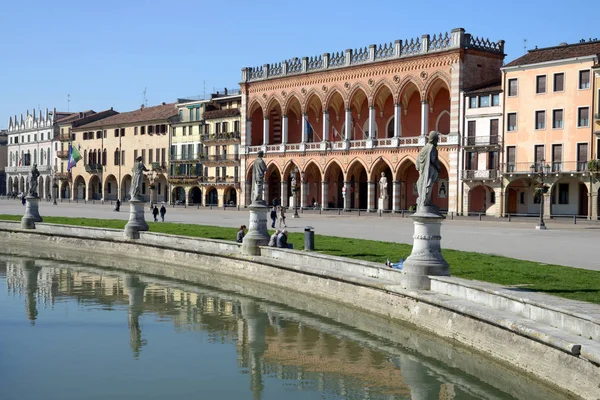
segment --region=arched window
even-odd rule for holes
[[[102,153],[102,165],[104,165],[105,167],[107,160],[107,153],[105,148]]]
[[[47,161],[47,165],[50,166],[51,164],[51,160],[50,153],[51,149],[49,147],[47,150],[47,155],[46,159]]]
[[[119,165],[120,163],[120,155],[119,148],[116,148],[115,152],[114,153],[114,165]]]
[[[33,164],[37,164],[37,151],[38,150],[34,149],[33,154]]]
[[[393,116],[389,119],[386,131],[387,135],[386,137],[389,138],[393,138],[394,136],[394,122],[395,120]]]

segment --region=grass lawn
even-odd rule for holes
[[[451,268],[451,274],[457,277],[506,285],[525,285],[528,290],[542,292],[567,298],[600,304],[600,272],[562,266],[546,264],[478,253],[453,250],[443,250],[443,254]],[[395,262],[400,258],[406,258],[410,253],[412,245],[368,240],[316,235],[315,240],[316,251],[326,254],[383,263],[388,259]],[[148,222],[152,232],[226,240],[235,240],[237,228],[171,223],[160,223]],[[52,217],[44,217],[44,222],[60,224],[123,229],[127,221],[84,218]],[[290,233],[288,241],[297,249],[303,249],[303,233]],[[0,220],[20,220],[23,216],[7,215],[0,215]]]

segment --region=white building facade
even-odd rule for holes
[[[27,111],[26,115],[21,114],[20,119],[15,116],[10,118],[8,124],[8,164],[6,171],[7,192],[26,193],[29,189],[28,174],[34,164],[37,164],[37,168],[40,173],[37,192],[41,198],[50,198],[54,168],[59,163],[56,153],[58,142],[54,140],[56,135],[55,121],[70,114],[66,113],[57,113],[56,110],[49,112],[47,108],[44,114],[41,110]]]

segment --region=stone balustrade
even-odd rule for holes
[[[461,27],[448,32],[431,35],[427,34],[408,40],[398,40],[378,45],[373,44],[368,46],[309,57],[295,58],[288,59],[281,62],[254,67],[247,67],[242,69],[242,82],[250,82],[276,78],[298,74],[317,72],[331,69],[347,67],[355,65],[372,63],[389,60],[422,55],[455,49],[467,48],[494,53],[504,54],[504,40],[494,42],[486,38],[480,38],[467,33]]]

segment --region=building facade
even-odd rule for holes
[[[503,212],[511,214],[538,214],[543,200],[545,216],[584,216],[596,219],[598,214],[598,188],[596,174],[588,170],[588,163],[594,156],[594,113],[597,98],[593,68],[598,62],[597,56],[600,52],[600,41],[593,41],[569,45],[565,43],[558,46],[532,50],[502,68],[502,80],[504,99],[504,160],[503,169],[504,203]],[[540,172],[546,171],[544,182],[548,189],[540,190],[541,182]]]
[[[211,95],[209,99],[194,101],[180,101],[178,105],[179,121],[173,125],[171,143],[169,181],[171,188],[171,202],[182,204],[196,204],[204,206],[234,206],[238,204],[240,185],[240,150],[241,98],[239,91],[226,90]]]
[[[7,184],[6,175],[5,169],[8,164],[8,130],[0,130],[0,195],[5,195],[9,192],[9,188]]]
[[[302,59],[295,58],[278,63],[242,69],[242,144],[244,151],[242,166],[246,182],[242,204],[250,204],[252,165],[259,151],[263,151],[268,170],[266,175],[265,196],[269,203],[279,197],[283,206],[289,205],[292,194],[298,197],[299,205],[303,207],[316,202],[325,208],[336,208],[376,210],[379,187],[376,183],[383,173],[389,182],[386,209],[400,211],[415,205],[417,196],[415,183],[418,177],[415,162],[419,150],[426,142],[426,134],[433,129],[441,133],[438,150],[442,166],[432,201],[443,210],[457,212],[462,197],[459,191],[459,153],[461,117],[461,93],[464,89],[500,78],[500,68],[504,59],[503,41],[494,42],[472,36],[460,28],[448,33],[363,48]],[[293,181],[298,186],[292,190]]]
[[[48,198],[52,196],[51,183],[53,179],[53,169],[58,163],[53,142],[57,133],[56,122],[71,115],[71,113],[56,112],[56,110],[49,112],[47,108],[45,113],[35,110],[31,112],[27,111],[26,115],[21,114],[20,119],[15,116],[10,118],[8,125],[8,165],[6,169],[6,192],[26,193],[29,189],[28,174],[33,165],[37,163],[37,168],[40,173],[38,184],[38,195],[42,198]]]
[[[477,214],[500,216],[501,212],[502,185],[499,170],[502,152],[503,110],[501,81],[497,80],[466,90],[462,100],[464,115],[462,123],[462,131],[461,174],[462,207],[459,211],[462,215]]]
[[[145,176],[142,189],[142,198],[153,203],[168,201],[167,168],[170,129],[170,125],[177,116],[177,111],[174,105],[164,103],[157,106],[141,108],[137,110],[118,114],[72,128],[71,139],[83,157],[71,171],[72,183],[72,199],[111,201],[119,200],[124,201],[128,200],[131,187],[132,171],[135,160],[139,155],[150,172]]]

